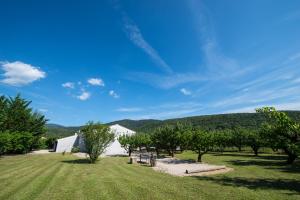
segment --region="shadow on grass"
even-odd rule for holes
[[[65,160],[61,161],[61,162],[69,164],[91,164],[91,162],[87,159],[76,159],[72,160]]]
[[[255,156],[254,154],[246,153],[240,152],[242,153],[229,153],[225,152],[227,153],[212,153],[211,155],[215,156],[219,156],[236,157],[243,157],[250,158],[261,159],[278,160],[286,160],[287,158],[287,156],[285,155],[279,155],[281,154],[275,155],[261,155]]]
[[[262,167],[269,169],[277,169],[283,172],[296,173],[300,173],[300,164],[297,160],[294,164],[287,164],[285,160],[280,161],[274,160],[262,160],[256,159],[254,160],[237,160],[225,161],[228,163],[238,166],[250,166],[254,165]]]
[[[221,178],[207,177],[199,177],[195,176],[196,179],[209,181],[226,186],[242,187],[246,187],[250,189],[258,189],[287,190],[293,193],[289,193],[291,194],[300,194],[300,183],[298,180],[288,179],[253,179],[238,177],[233,178],[225,177]]]

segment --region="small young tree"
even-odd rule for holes
[[[269,119],[267,123],[263,124],[263,135],[266,139],[269,145],[274,149],[282,149],[288,156],[287,163],[293,163],[295,159],[299,156],[300,152],[300,125],[287,116],[287,114],[283,112],[276,111],[276,109],[272,107],[264,107],[256,110],[258,113],[262,113],[266,115]]]
[[[104,151],[109,145],[110,143],[114,141],[115,135],[113,132],[111,132],[109,127],[101,124],[100,123],[88,122],[86,126],[84,126],[81,130],[83,134],[86,150],[89,155],[90,161],[91,163],[95,163],[98,159],[98,158]]]
[[[132,152],[135,147],[136,149],[135,139],[135,135],[123,135],[119,136],[118,140],[121,145],[121,147],[122,147],[128,152],[128,156],[130,157]]]
[[[196,129],[191,133],[190,142],[190,146],[191,150],[195,151],[198,155],[198,159],[197,160],[198,162],[202,162],[202,156],[212,149],[214,145],[213,135],[210,133],[206,131],[198,129]]]

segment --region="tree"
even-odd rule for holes
[[[215,130],[217,131],[212,131],[209,133],[213,135],[212,136],[214,140],[214,145],[217,149],[218,151],[223,152],[225,148],[231,146],[231,140],[232,134],[230,130]]]
[[[89,155],[90,161],[91,163],[95,163],[98,159],[98,158],[104,151],[109,145],[110,143],[114,141],[115,135],[113,132],[111,132],[109,127],[105,125],[99,124],[101,123],[88,122],[86,126],[84,126],[81,130],[83,134],[86,150]]]
[[[213,135],[206,131],[199,129],[194,129],[196,130],[192,131],[190,139],[190,146],[191,150],[195,151],[198,155],[198,159],[197,160],[198,162],[202,162],[202,156],[209,151],[212,150],[214,144]]]
[[[294,121],[288,117],[286,113],[277,111],[274,107],[264,107],[255,110],[259,113],[263,113],[267,117],[268,121],[262,125],[262,133],[265,138],[270,146],[274,149],[282,149],[288,156],[287,163],[293,163],[295,159],[299,156],[300,150],[300,124]]]
[[[128,156],[131,156],[131,154],[134,148],[136,148],[136,147],[135,143],[134,138],[135,140],[134,135],[122,135],[120,136],[119,136],[118,140],[121,145],[121,147],[122,147],[128,152]]]
[[[4,132],[7,134],[11,134],[10,137],[5,137],[5,140],[10,139],[11,147],[5,153],[25,153],[39,146],[39,142],[41,137],[46,131],[45,125],[47,121],[44,116],[36,112],[33,112],[32,108],[29,107],[31,102],[23,99],[19,93],[15,98],[11,97],[7,98],[4,95],[0,96],[0,132]]]
[[[232,145],[238,148],[238,151],[241,151],[243,146],[246,144],[246,140],[247,130],[243,128],[239,127],[235,127],[231,132],[231,141]]]
[[[174,154],[178,146],[180,148],[184,146],[184,138],[183,136],[185,132],[184,126],[181,124],[177,123],[175,126],[167,125],[160,127],[155,130],[153,135],[151,137],[153,144],[156,148],[157,154],[159,150],[159,149],[163,149],[167,151],[168,152],[170,156],[174,157]]]
[[[149,151],[151,143],[151,139],[149,134],[145,133],[138,133],[132,136],[133,138],[134,147],[139,147],[140,151],[142,148],[143,147],[145,147],[147,151]]]
[[[260,148],[264,145],[264,140],[261,136],[261,131],[255,130],[250,131],[250,129],[247,133],[246,138],[247,138],[246,140],[246,144],[251,147],[256,157],[258,154],[258,152]]]

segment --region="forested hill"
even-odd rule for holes
[[[131,120],[127,119],[108,123],[111,124],[117,123],[135,131],[146,131],[144,132],[150,131],[155,128],[162,125],[167,124],[174,124],[178,122],[190,124],[194,126],[200,127],[207,130],[220,129],[230,129],[234,127],[238,127],[238,126],[250,129],[254,129],[258,128],[265,119],[263,115],[255,113],[231,113],[233,114],[228,114],[208,115],[187,117],[163,120]],[[285,111],[291,118],[295,120],[300,122],[300,111]]]
[[[260,114],[254,113],[235,113],[229,114],[208,115],[188,117],[172,119],[164,120],[155,120],[151,119],[145,120],[131,120],[127,119],[111,122],[107,125],[119,124],[130,129],[134,130],[138,132],[149,132],[155,128],[165,124],[175,124],[176,122],[187,123],[191,124],[194,126],[200,127],[204,129],[228,129],[239,126],[245,128],[254,129],[258,128],[263,121],[264,121],[264,117]],[[55,124],[48,124],[47,126],[48,130],[47,135],[54,135],[62,137],[73,135],[81,127],[67,127]],[[300,122],[300,111],[285,111],[291,118],[299,122]]]

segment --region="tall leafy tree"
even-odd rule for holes
[[[268,119],[268,122],[263,124],[263,134],[267,141],[270,146],[275,149],[282,149],[288,156],[287,163],[293,163],[295,159],[299,156],[300,150],[300,124],[296,122],[289,117],[288,117],[286,113],[277,111],[274,107],[264,107],[256,110],[258,113],[262,113],[266,115]]]
[[[105,150],[109,145],[111,143],[114,141],[115,135],[112,131],[111,133],[109,126],[104,125],[100,123],[88,122],[86,126],[84,126],[81,130],[83,134],[86,150],[89,155],[90,161],[91,163],[95,163],[98,159],[98,158]]]

